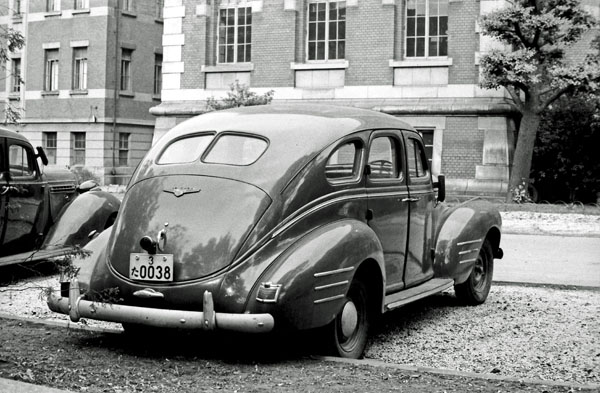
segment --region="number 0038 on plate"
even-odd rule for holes
[[[130,253],[129,278],[139,280],[168,282],[173,281],[173,254],[146,254]]]

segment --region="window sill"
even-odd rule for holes
[[[88,90],[86,89],[82,89],[84,90],[71,90],[70,89],[69,94],[73,96],[74,95],[86,95],[88,94]]]
[[[42,91],[41,94],[44,98],[44,96],[48,96],[52,97],[53,96],[57,96],[59,95],[59,91],[57,90],[53,91]]]
[[[20,14],[13,14],[12,19],[13,23],[21,23],[23,19],[23,18],[22,14],[18,13]]]
[[[20,101],[20,92],[12,92],[8,94],[8,99],[11,101]]]
[[[228,63],[226,64],[220,64],[213,66],[201,66],[201,72],[209,73],[214,72],[246,72],[254,70],[254,63]]]
[[[389,62],[389,66],[393,68],[400,68],[423,67],[448,67],[452,65],[452,58],[433,58],[431,59],[425,59],[405,60],[401,61],[391,60]]]
[[[72,10],[72,14],[74,15],[83,14],[90,14],[90,9],[88,8],[86,9],[78,9]]]
[[[133,11],[125,10],[121,10],[121,15],[133,18],[137,18],[137,14]]]
[[[130,91],[120,91],[119,94],[119,96],[123,97],[132,98],[134,97],[134,93]]]
[[[290,63],[290,68],[293,70],[308,70],[331,69],[346,69],[349,67],[349,63],[346,59],[342,61],[336,61],[318,62],[296,63]]]
[[[60,17],[62,13],[61,11],[47,11],[44,15],[44,17],[48,18],[49,17]]]
[[[164,24],[164,19],[162,18],[155,18],[155,23],[162,24]]]

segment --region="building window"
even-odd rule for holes
[[[345,58],[345,34],[346,12],[346,1],[315,1],[310,2],[308,6],[308,25],[307,48],[307,60],[333,60]]]
[[[21,13],[21,0],[13,0],[13,15],[20,15]]]
[[[88,9],[89,7],[89,0],[75,0],[75,9]]]
[[[156,14],[158,19],[163,19],[163,12],[164,4],[164,0],[156,0],[157,11]]]
[[[129,143],[130,133],[119,133],[119,141],[118,164],[120,166],[128,166],[129,148]]]
[[[87,65],[88,61],[87,56],[87,47],[82,47],[80,48],[73,48],[73,90],[83,90],[87,89]]]
[[[122,49],[121,58],[121,69],[120,90],[125,91],[132,92],[131,73],[132,50],[130,49]]]
[[[122,0],[121,2],[122,10],[124,11],[133,12],[134,10],[134,0]]]
[[[408,0],[406,8],[406,57],[430,57],[447,56],[448,52],[448,0]]]
[[[57,132],[43,132],[42,137],[42,144],[45,152],[48,159],[49,164],[56,164],[57,142]]]
[[[161,94],[162,84],[162,55],[158,54],[155,55],[154,74],[154,83],[153,94],[155,95],[159,95]]]
[[[12,62],[11,75],[11,91],[12,93],[16,93],[20,92],[21,84],[21,59],[19,58],[15,58],[10,62]]]
[[[430,168],[432,168],[432,162],[434,143],[434,129],[420,129],[418,130],[421,135],[423,139],[426,157]]]
[[[251,30],[252,18],[251,7],[232,7],[219,10],[218,50],[218,63],[251,62]]]
[[[47,12],[51,12],[60,11],[60,1],[62,0],[47,0],[46,3],[46,10]]]
[[[71,151],[70,164],[73,166],[81,166],[85,165],[85,151],[86,145],[85,132],[71,132]]]
[[[45,52],[45,80],[44,91],[58,91],[59,62],[59,49],[46,49]]]

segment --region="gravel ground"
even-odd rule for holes
[[[521,378],[537,378],[549,381],[566,381],[574,383],[600,383],[600,291],[504,286],[493,286],[487,302],[480,307],[460,307],[451,292],[429,298],[385,315],[373,334],[366,351],[365,357],[395,363],[444,368],[470,372],[492,373]],[[504,231],[514,233],[550,233],[568,235],[600,236],[600,217],[574,214],[531,213],[525,212],[503,212]],[[50,312],[41,296],[43,288],[58,286],[57,276],[29,276],[9,285],[0,283],[0,313],[40,319],[66,320],[67,317]],[[90,326],[121,328],[118,324],[87,321]]]

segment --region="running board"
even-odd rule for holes
[[[443,291],[451,287],[454,283],[454,279],[432,279],[417,286],[389,295],[385,297],[385,311],[389,311],[415,301],[435,294]]]

